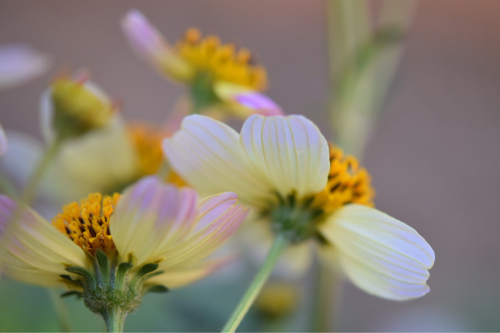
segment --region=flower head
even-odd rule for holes
[[[196,191],[164,184],[155,177],[147,177],[126,190],[123,195],[103,196],[97,193],[90,195],[79,204],[72,203],[64,207],[62,213],[56,216],[51,225],[30,208],[24,208],[18,223],[8,225],[18,203],[7,197],[0,195],[0,234],[3,238],[0,247],[0,263],[4,273],[11,278],[28,283],[45,286],[64,286],[83,297],[88,307],[101,314],[103,304],[94,300],[124,295],[121,299],[128,304],[117,304],[129,313],[131,304],[138,306],[142,294],[148,291],[179,287],[202,278],[219,267],[226,259],[205,260],[234,233],[247,214],[247,210],[238,203],[235,193],[223,193],[198,201]]]
[[[328,265],[339,264],[343,272],[360,288],[372,294],[385,298],[399,300],[423,296],[430,290],[425,283],[429,276],[428,271],[434,263],[434,252],[424,239],[411,227],[371,207],[373,195],[369,177],[364,169],[360,169],[352,157],[342,158],[340,150],[329,145],[316,126],[303,116],[274,117],[252,116],[245,122],[240,134],[224,124],[202,116],[194,115],[185,118],[181,130],[171,137],[164,140],[163,148],[174,169],[187,182],[204,194],[230,190],[238,194],[243,203],[253,208],[262,218],[271,222],[269,226],[276,233],[284,234],[291,242],[296,244],[312,240],[320,250],[321,256]]]
[[[245,99],[262,99],[260,92],[267,87],[267,77],[266,70],[260,65],[255,62],[255,58],[250,51],[244,48],[239,49],[233,44],[222,44],[217,36],[208,36],[203,38],[199,30],[195,28],[188,29],[180,40],[174,45],[169,44],[153,25],[138,10],[131,10],[122,21],[122,28],[129,42],[138,55],[144,59],[162,74],[175,81],[188,85],[194,103],[193,108],[196,113],[209,109],[214,108],[246,118],[250,114],[257,112],[269,115],[283,112],[277,105],[269,103],[270,108],[258,108],[252,103],[237,103],[245,95],[250,95]],[[227,86],[233,87],[228,91]]]
[[[110,123],[115,112],[113,104],[109,98],[94,84],[88,81],[88,76],[84,74],[73,79],[63,76],[57,78],[48,90],[43,94],[41,103],[43,133],[50,139],[55,137],[62,138],[71,138],[83,135],[92,130],[104,127]]]

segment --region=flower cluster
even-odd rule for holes
[[[103,316],[109,330],[121,331],[126,315],[138,308],[145,293],[166,291],[192,283],[216,271],[234,257],[235,249],[226,257],[216,253],[247,219],[246,227],[262,229],[265,236],[251,239],[253,248],[270,250],[261,269],[223,330],[234,331],[258,295],[278,261],[309,268],[311,248],[318,254],[321,265],[343,275],[367,293],[390,300],[405,300],[420,297],[429,292],[427,282],[435,257],[432,248],[415,229],[375,208],[371,177],[354,156],[347,156],[333,142],[329,142],[314,123],[302,115],[286,115],[276,103],[263,94],[268,79],[266,70],[249,50],[222,43],[217,36],[202,36],[198,29],[191,28],[172,46],[140,12],[132,10],[122,19],[122,28],[134,51],[164,76],[187,87],[164,126],[125,120],[114,102],[82,71],[73,76],[59,75],[41,97],[41,121],[44,144],[23,134],[8,131],[9,150],[5,134],[0,126],[0,166],[10,179],[24,187],[23,194],[0,195],[0,272],[7,277],[35,285],[66,288],[64,296],[75,295],[83,299],[88,309]],[[290,312],[299,296],[287,284],[284,288],[267,288],[256,304],[272,318]],[[42,61],[34,55],[25,62],[32,67],[4,61],[0,48],[0,87],[24,80],[40,71]],[[29,206],[37,199],[65,205],[50,223]],[[244,121],[240,134],[225,122],[232,115]],[[17,78],[12,72],[22,67]]]

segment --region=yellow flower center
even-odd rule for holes
[[[244,86],[254,90],[260,91],[265,89],[267,84],[267,77],[266,70],[261,66],[254,63],[252,55],[249,50],[242,48],[238,50],[234,44],[221,44],[218,36],[208,36],[202,39],[200,31],[195,28],[191,28],[186,31],[184,38],[177,42],[177,48],[181,56],[200,72],[206,72],[210,74],[214,80],[220,80]]]
[[[157,174],[165,158],[161,146],[161,142],[166,135],[165,131],[159,129],[150,125],[143,123],[134,122],[128,124],[128,133],[136,150],[139,161],[139,177],[155,174]],[[171,171],[168,176],[167,181],[178,186],[182,186],[186,185],[185,183],[175,172]]]
[[[75,202],[69,204],[63,207],[62,212],[53,218],[52,223],[55,227],[67,236],[85,251],[94,256],[98,248],[108,254],[112,253],[115,248],[109,228],[109,219],[121,196],[117,192],[112,196],[107,196],[103,197],[100,193],[93,193],[81,201],[80,205]]]
[[[360,167],[356,158],[352,156],[343,157],[343,150],[329,142],[330,156],[330,171],[328,177],[328,183],[323,191],[315,195],[313,205],[320,208],[324,213],[330,213],[344,205],[354,203],[374,207],[373,199],[375,195],[375,191],[371,186],[371,178],[366,169]]]
[[[51,93],[54,109],[54,122],[55,126],[62,135],[80,135],[90,130],[107,125],[113,116],[114,111],[112,105],[80,82],[74,81],[67,78],[59,78],[51,85]]]

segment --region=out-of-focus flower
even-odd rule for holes
[[[85,73],[79,73],[73,78],[62,76],[57,78],[47,91],[42,94],[41,105],[42,132],[47,140],[73,138],[84,135],[93,130],[105,127],[112,121],[115,110],[113,103],[103,91],[96,85],[88,80],[88,75]]]
[[[167,185],[153,175],[143,179],[125,191],[123,195],[103,196],[98,193],[91,194],[79,204],[75,202],[68,205],[49,223],[29,208],[23,208],[19,222],[7,227],[18,203],[5,196],[0,196],[0,235],[4,237],[0,249],[3,273],[13,279],[32,284],[50,287],[64,286],[72,293],[83,297],[87,307],[106,318],[113,311],[118,311],[123,317],[140,305],[142,295],[149,291],[164,291],[191,283],[204,277],[219,267],[226,259],[210,260],[206,259],[230,237],[247,215],[247,209],[237,203],[237,196],[233,193],[224,193],[212,196],[198,202],[197,195],[193,189]]]
[[[47,56],[40,53],[28,45],[22,44],[5,44],[0,46],[0,89],[3,89],[18,85],[28,81],[46,72],[49,66],[49,60]]]
[[[432,249],[422,237],[411,227],[371,207],[373,193],[368,175],[364,169],[359,169],[355,160],[351,157],[343,159],[338,149],[331,147],[315,125],[303,116],[275,117],[252,116],[245,122],[240,135],[225,124],[203,116],[193,115],[185,118],[180,131],[164,140],[163,148],[174,169],[188,183],[205,195],[229,190],[236,192],[243,203],[253,208],[260,218],[271,222],[270,226],[275,234],[284,235],[291,243],[300,245],[306,241],[313,241],[320,253],[324,263],[340,268],[354,284],[371,294],[388,299],[401,300],[424,296],[429,290],[426,282],[435,257]]]
[[[260,92],[267,86],[267,77],[265,69],[261,66],[256,64],[250,51],[243,48],[238,50],[234,44],[221,44],[218,36],[209,36],[202,38],[201,33],[195,28],[188,29],[182,39],[175,45],[170,45],[152,24],[138,10],[131,10],[122,21],[122,28],[129,42],[138,55],[149,63],[162,74],[174,81],[188,85],[193,103],[191,112],[213,112],[215,108],[219,112],[231,114],[245,118],[256,112],[267,115],[282,114],[281,109],[271,101],[267,101],[269,107],[263,108],[256,108],[253,102],[247,100],[262,99]],[[240,103],[244,98],[246,102]]]
[[[126,123],[118,112],[111,112],[113,103],[98,87],[84,76],[75,81],[68,81],[64,78],[56,90],[56,94],[62,95],[60,104],[68,103],[69,98],[73,96],[66,117],[59,121],[65,132],[76,133],[75,129],[82,128],[88,117],[97,112],[97,117],[89,122],[99,126],[86,134],[67,140],[60,146],[60,150],[43,179],[39,189],[40,196],[53,203],[61,204],[69,199],[76,200],[91,192],[97,191],[108,194],[122,190],[142,177],[157,173],[164,159],[161,147],[161,140],[171,132],[151,124],[134,122]],[[0,168],[19,185],[24,185],[33,171],[33,167],[41,157],[45,146],[33,137],[18,132],[8,131],[7,136],[10,142],[10,150],[0,161]],[[42,95],[41,106],[41,120],[42,133],[48,144],[56,137],[54,103],[51,99],[51,88]],[[69,121],[73,116],[83,116],[78,126],[71,126],[67,129],[63,126],[64,120]],[[175,173],[170,173],[167,180],[178,185],[184,184]],[[86,106],[96,104],[96,110],[90,107],[90,113],[86,113]],[[65,95],[59,90],[69,90],[73,94]]]
[[[255,303],[256,309],[263,315],[268,318],[273,320],[278,319],[290,314],[297,307],[300,297],[298,288],[295,284],[287,282],[270,282],[264,286]]]

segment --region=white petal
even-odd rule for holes
[[[49,61],[47,56],[41,54],[29,46],[22,44],[9,44],[0,46],[0,89],[3,89],[23,83],[32,79],[46,72],[49,66]]]
[[[10,225],[12,216],[17,208],[16,202],[6,196],[0,195],[0,236],[2,240],[0,247],[1,263],[3,271],[6,275],[25,282],[44,285],[55,285],[61,280],[59,275],[68,273],[64,268],[68,266],[74,266],[87,267],[87,261],[83,250],[76,245],[66,236],[29,208],[25,208],[20,215],[19,219]]]
[[[334,214],[320,229],[324,237],[330,241],[338,253],[338,259],[345,274],[360,288],[371,294],[388,299],[401,300],[420,297],[426,294],[429,290],[426,284],[429,275],[428,271],[434,263],[435,257],[434,252],[425,240],[411,227],[375,209],[364,206],[352,204],[344,207]]]
[[[272,199],[272,189],[269,185],[269,180],[259,174],[257,170],[251,169],[245,160],[239,141],[239,136],[233,129],[222,123],[206,117],[197,115],[192,115],[185,118],[179,131],[169,138],[163,140],[163,149],[174,170],[189,184],[205,196],[228,191],[237,193],[240,200],[245,203],[252,205],[261,205],[265,202]]]
[[[130,44],[136,53],[159,71],[168,75],[173,79],[184,81],[190,80],[194,74],[194,70],[184,59],[180,57],[150,22],[146,19],[142,13],[134,9],[129,11],[122,21],[122,28]]]
[[[0,156],[4,155],[7,152],[8,146],[7,138],[2,126],[0,125]]]
[[[174,247],[182,238],[187,236],[194,226],[196,214],[197,193],[193,190],[188,188],[179,189],[175,186],[165,184],[154,176],[144,178],[128,189],[121,198],[110,220],[110,229],[116,248],[122,257],[127,258],[129,254],[136,255],[139,265],[147,261],[164,247]]]
[[[251,161],[255,169],[259,170],[261,174],[273,184],[272,188],[278,191],[282,196],[286,196],[295,191],[299,198],[319,192],[326,186],[330,164],[329,159],[329,148],[326,140],[315,125],[303,116],[282,116],[266,117],[255,115],[249,118],[244,124],[241,133],[241,142],[248,157]]]

